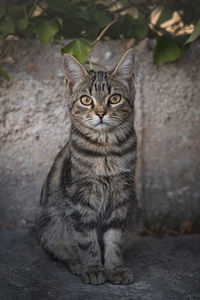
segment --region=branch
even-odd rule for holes
[[[35,0],[28,14],[27,15],[27,20],[30,16],[31,18],[31,14],[32,15],[37,4],[38,0]]]
[[[108,24],[106,26],[99,35],[96,39],[91,45],[91,46],[95,46],[97,43],[102,37],[109,28],[118,20],[119,16],[117,15],[115,15],[114,20]]]

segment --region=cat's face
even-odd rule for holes
[[[71,56],[67,55],[67,62],[64,61],[64,69],[68,84],[67,95],[70,100],[69,104],[70,108],[72,121],[77,123],[75,124],[79,126],[94,129],[98,131],[106,131],[114,127],[121,128],[121,125],[132,117],[134,96],[133,71],[133,52],[132,49],[126,53],[113,73],[107,72],[93,72],[89,73]],[[65,63],[68,63],[67,68]],[[72,75],[70,78],[68,74]]]
[[[71,112],[72,118],[81,125],[98,130],[105,130],[114,127],[119,126],[127,120],[130,116],[132,112],[133,105],[131,97],[129,88],[125,86],[119,81],[113,78],[107,73],[102,72],[93,73],[90,79],[87,78],[78,84],[74,90],[71,96],[72,105]]]

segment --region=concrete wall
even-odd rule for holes
[[[181,226],[184,222],[197,220],[200,216],[200,122],[200,42],[196,42],[188,51],[184,53],[178,62],[157,66],[152,65],[152,41],[146,40],[135,47],[136,55],[136,66],[135,70],[137,91],[136,96],[136,126],[138,138],[137,187],[139,201],[144,212],[146,222],[148,226],[159,224],[171,227]],[[10,75],[11,81],[0,80],[0,168],[1,172],[0,181],[0,222],[21,225],[33,221],[38,204],[41,185],[57,152],[64,144],[68,137],[69,131],[68,117],[65,106],[63,75],[61,67],[61,58],[58,45],[41,47],[38,41],[15,41],[7,54],[4,66]],[[133,41],[108,41],[99,43],[92,52],[92,59],[95,63],[100,64],[99,69],[104,65],[107,69],[111,68],[117,63],[124,51],[133,45]]]

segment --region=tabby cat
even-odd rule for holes
[[[63,66],[66,82],[67,103],[69,107],[71,122],[70,139],[57,156],[43,186],[41,196],[41,209],[37,224],[38,232],[42,246],[56,258],[66,262],[71,272],[80,275],[85,283],[96,284],[102,284],[107,280],[114,284],[129,284],[134,280],[131,270],[124,265],[123,250],[130,241],[138,227],[140,213],[135,196],[134,179],[136,160],[136,136],[133,124],[134,110],[134,53],[133,49],[129,49],[122,58],[113,72],[93,71],[88,72],[72,55],[65,54],[63,58]]]

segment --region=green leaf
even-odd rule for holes
[[[147,36],[148,32],[148,24],[140,22],[139,22],[134,26],[133,30],[134,36],[137,40],[141,40],[145,38]]]
[[[15,24],[14,20],[10,19],[6,20],[3,20],[0,24],[0,32],[4,33],[4,35],[6,35],[10,33],[14,32],[15,28]]]
[[[186,41],[184,45],[188,43],[190,43],[196,39],[200,36],[200,19],[199,19],[196,25],[197,26],[195,26],[193,31],[189,37]]]
[[[0,33],[0,45],[2,45],[4,40],[4,34]]]
[[[7,80],[11,79],[10,78],[8,74],[4,69],[0,67],[0,77],[2,77],[6,79]]]
[[[50,42],[58,31],[59,31],[59,27],[56,21],[50,20],[51,21],[45,20],[37,20],[35,26],[35,33],[37,34],[42,45],[44,46]]]
[[[88,41],[82,38],[81,39],[77,39],[71,42],[67,45],[61,49],[62,54],[67,53],[68,53],[74,56],[80,63],[84,64],[86,61],[86,60],[88,53],[92,48]]]
[[[8,6],[8,15],[12,17],[15,21],[16,20],[24,18],[25,14],[25,11],[23,6],[21,5],[14,5],[12,6]]]
[[[147,20],[144,15],[140,13],[138,19],[136,20],[134,20],[133,31],[133,35],[137,40],[141,40],[145,38],[147,36],[148,32],[148,24]]]
[[[4,15],[5,11],[5,7],[1,6],[0,9],[0,18]]]
[[[28,24],[28,23],[27,19],[23,18],[25,19],[21,19],[16,22],[16,26],[19,31],[24,31],[26,28]]]
[[[157,26],[158,24],[158,26],[163,23],[170,19],[171,19],[173,13],[170,9],[166,7],[167,8],[163,8],[161,14],[156,23]]]
[[[56,12],[60,12],[63,13],[69,9],[69,4],[67,2],[69,1],[63,0],[46,0],[47,3],[49,8]]]
[[[112,20],[109,13],[106,11],[96,11],[95,13],[95,17],[96,21],[101,28],[105,26],[111,22]]]
[[[161,38],[160,36],[157,40],[156,46],[154,52],[154,64],[161,64],[167,62],[172,62],[178,59],[180,55],[181,52],[179,47],[176,41],[171,38],[163,36]]]
[[[123,16],[121,20],[119,20],[119,24],[115,24],[118,25],[118,30],[116,30],[117,35],[118,37],[120,33],[121,35],[122,33],[123,37],[128,38],[132,37],[132,28],[134,24],[134,22],[132,16],[128,14],[127,14],[123,15]],[[112,31],[112,26],[111,29]],[[115,30],[114,27],[113,29]]]
[[[56,20],[61,28],[63,27],[63,20],[61,18],[57,17],[56,16]]]

